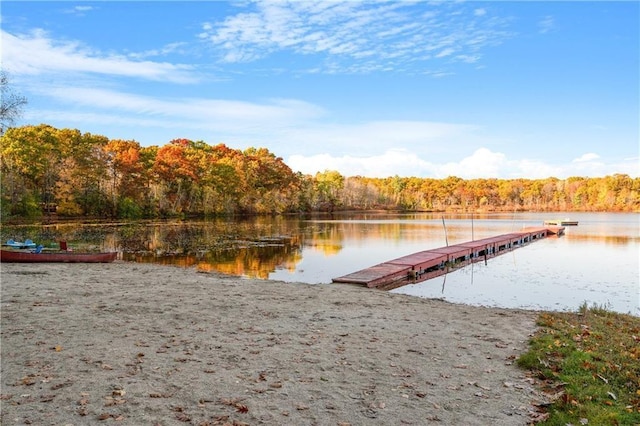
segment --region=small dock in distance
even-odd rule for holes
[[[564,227],[567,226],[578,226],[578,221],[576,221],[568,219],[554,219],[552,220],[546,220],[542,223],[546,226],[547,225]]]
[[[516,232],[447,246],[423,251],[395,259],[339,277],[331,279],[335,283],[347,283],[364,285],[371,288],[377,288],[387,290],[422,281],[446,274],[454,268],[458,268],[467,264],[488,259],[551,235],[563,235],[565,227],[548,226],[546,227],[530,227]]]

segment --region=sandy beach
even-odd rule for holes
[[[396,294],[349,285],[309,285],[236,278],[189,269],[117,261],[111,264],[1,264],[1,424],[68,425],[263,425],[527,425],[539,397],[531,381],[515,365],[515,358],[525,350],[528,338],[535,330],[536,312],[466,306]]]

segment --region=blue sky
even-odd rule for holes
[[[608,175],[620,172],[639,177],[640,2],[391,1],[163,2],[143,1],[49,2],[5,1],[1,2],[2,68],[9,73],[12,88],[30,101],[18,125],[43,123],[104,135],[111,139],[133,139],[144,145],[163,145],[176,137],[204,141],[210,144],[224,143],[233,148],[264,147],[283,159],[293,170],[311,174],[334,169],[346,176],[373,176],[534,178]]]

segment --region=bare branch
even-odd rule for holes
[[[10,88],[9,79],[5,71],[0,71],[0,87],[1,91],[0,104],[0,135],[2,135],[6,129],[14,125],[17,119],[21,117],[24,106],[28,103],[27,98],[16,93]]]

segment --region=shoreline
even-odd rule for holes
[[[424,299],[344,284],[316,285],[240,278],[183,268],[117,261],[110,264],[0,264],[2,316],[2,357],[1,424],[94,424],[99,421],[136,425],[211,424],[284,424],[311,425],[406,424],[527,425],[535,409],[532,404],[541,400],[532,382],[513,362],[526,349],[528,337],[536,330],[536,311],[458,305],[435,299]]]

